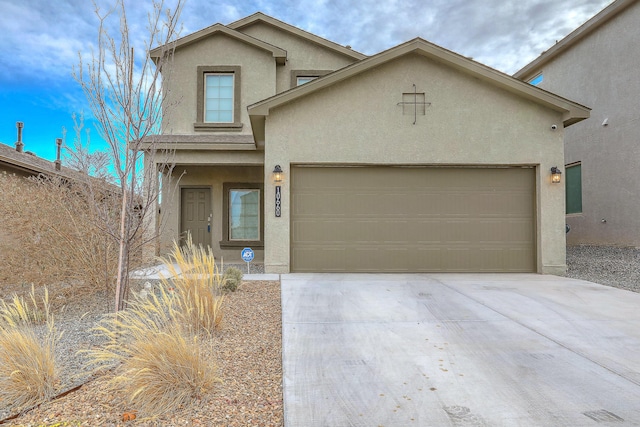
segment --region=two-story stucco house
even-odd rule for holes
[[[151,137],[175,151],[175,169],[162,175],[162,223],[160,252],[189,230],[196,242],[211,246],[215,254],[227,262],[239,260],[242,247],[252,247],[268,272],[433,272],[440,271],[565,273],[564,185],[552,182],[551,168],[564,165],[563,142],[565,128],[588,117],[590,109],[420,39],[415,39],[369,57],[259,13],[227,25],[216,24],[177,41],[170,78],[164,90],[169,104],[178,106],[164,112],[164,134]],[[168,202],[168,191],[177,182],[178,193]],[[150,53],[155,58],[167,51],[161,46]]]
[[[567,221],[571,228],[566,238],[569,244],[583,244],[640,246],[640,181],[637,176],[640,162],[640,79],[637,72],[640,68],[640,2],[633,0],[617,0],[516,73],[515,77],[593,107],[591,118],[567,129],[565,135],[565,173],[567,189],[566,207]]]

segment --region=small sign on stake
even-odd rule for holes
[[[242,259],[247,263],[247,274],[251,273],[250,272],[250,263],[254,258],[254,253],[252,249],[247,247],[242,250],[241,255]]]

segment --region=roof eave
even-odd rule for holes
[[[286,31],[335,51],[341,54],[357,60],[367,59],[367,55],[363,54],[352,49],[341,45],[311,33],[286,23],[261,12],[257,12],[252,15],[245,17],[226,26],[232,29],[240,31],[243,28],[258,22],[264,22],[280,29]]]
[[[221,33],[266,51],[271,52],[277,64],[282,65],[286,63],[287,54],[286,50],[270,44],[240,32],[218,23],[179,39],[169,45],[163,45],[152,49],[149,53],[152,59],[157,63],[157,60],[169,52],[186,46],[218,33]]]

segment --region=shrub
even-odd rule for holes
[[[48,291],[45,286],[41,307],[37,302],[35,294],[35,288],[33,284],[29,294],[29,298],[25,301],[24,297],[15,294],[9,304],[4,300],[0,300],[0,319],[8,326],[15,328],[21,325],[26,326],[32,324],[38,324],[47,322],[50,318],[49,307]]]
[[[169,272],[171,278],[161,278],[161,284],[167,288],[174,288],[176,293],[180,297],[177,302],[180,306],[183,313],[193,328],[199,331],[204,330],[211,333],[220,326],[223,317],[222,306],[224,299],[222,292],[223,280],[217,268],[211,248],[194,245],[190,234],[186,238],[186,246],[180,247],[176,242],[171,255],[163,261]]]
[[[31,304],[19,297],[14,297],[12,302],[8,303],[3,300],[0,303],[0,401],[7,406],[20,410],[47,400],[54,396],[58,377],[55,359],[55,350],[57,339],[53,316],[50,315],[48,297],[46,290],[42,302],[42,309],[37,305],[33,289],[30,295]],[[46,322],[46,332],[40,337],[35,332],[33,322]]]
[[[224,291],[231,292],[235,292],[240,284],[242,283],[243,275],[242,271],[236,267],[230,267],[225,270],[222,281],[224,282],[222,287]]]
[[[124,392],[131,403],[142,412],[152,416],[176,410],[182,406],[187,406],[210,391],[217,381],[215,364],[206,355],[204,344],[211,340],[210,334],[221,324],[222,312],[221,278],[216,269],[214,258],[209,249],[194,246],[188,237],[186,247],[180,248],[176,243],[172,255],[164,261],[173,278],[163,278],[157,291],[129,301],[126,309],[107,316],[95,330],[106,338],[107,343],[97,349],[87,351],[92,365],[108,364],[116,368],[117,375],[112,384]]]
[[[117,270],[118,245],[113,236],[119,225],[118,207],[120,198],[106,183],[102,186],[101,181],[93,180],[91,185],[80,181],[69,182],[58,178],[35,177],[24,178],[0,171],[0,222],[3,226],[0,232],[0,282],[33,283],[37,286],[60,282],[73,283],[74,294],[85,292],[93,292],[97,289],[110,290]],[[131,268],[138,266],[135,259]]]
[[[178,294],[160,286],[159,294],[153,293],[146,298],[130,301],[127,309],[110,315],[98,326],[97,331],[107,338],[107,343],[98,349],[88,351],[92,365],[99,365],[104,363],[116,366],[116,376],[111,384],[125,393],[131,405],[135,406],[141,412],[151,416],[173,411],[182,406],[187,406],[210,391],[218,380],[215,365],[205,357],[203,343],[190,326],[182,310],[182,303]]]

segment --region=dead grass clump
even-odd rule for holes
[[[24,409],[47,400],[54,396],[58,379],[55,358],[55,350],[58,337],[56,333],[53,316],[50,315],[48,299],[48,294],[45,288],[45,295],[41,304],[37,304],[33,288],[30,295],[31,303],[27,302],[21,297],[14,297],[12,302],[0,301],[0,401],[5,406],[20,410]],[[40,337],[35,333],[33,322],[37,323],[46,322],[46,332]]]
[[[194,403],[212,390],[218,380],[215,363],[206,356],[205,345],[211,342],[211,333],[219,325],[222,318],[222,298],[219,278],[211,251],[194,247],[189,238],[187,247],[181,248],[176,245],[173,255],[164,263],[180,277],[163,280],[157,292],[129,301],[126,309],[108,316],[97,328],[97,332],[107,338],[107,343],[98,349],[88,351],[92,364],[100,366],[104,364],[116,367],[116,376],[111,383],[115,388],[125,393],[130,403],[140,412],[148,416],[160,415]],[[174,261],[180,271],[175,271]]]
[[[92,366],[106,364],[116,367],[116,376],[112,382],[112,386],[126,395],[130,403],[142,413],[152,416],[173,411],[182,406],[187,406],[211,390],[217,381],[215,365],[205,357],[203,344],[191,330],[179,306],[177,293],[162,288],[143,299],[131,300],[126,310],[111,314],[95,329],[109,340],[101,348],[88,351]]]
[[[196,332],[205,331],[210,334],[221,325],[223,314],[222,306],[224,299],[222,288],[224,281],[216,265],[214,256],[210,247],[197,246],[193,244],[192,238],[189,233],[186,240],[186,246],[180,247],[176,242],[171,255],[163,261],[169,272],[170,278],[162,278],[161,283],[168,288],[173,288],[178,296],[177,303],[185,318]]]
[[[6,326],[14,328],[21,326],[27,326],[31,324],[38,324],[48,322],[51,316],[49,301],[49,291],[45,286],[44,291],[44,295],[42,298],[42,304],[37,304],[35,287],[31,284],[31,291],[27,299],[19,295],[13,295],[11,302],[0,300],[0,320]]]

